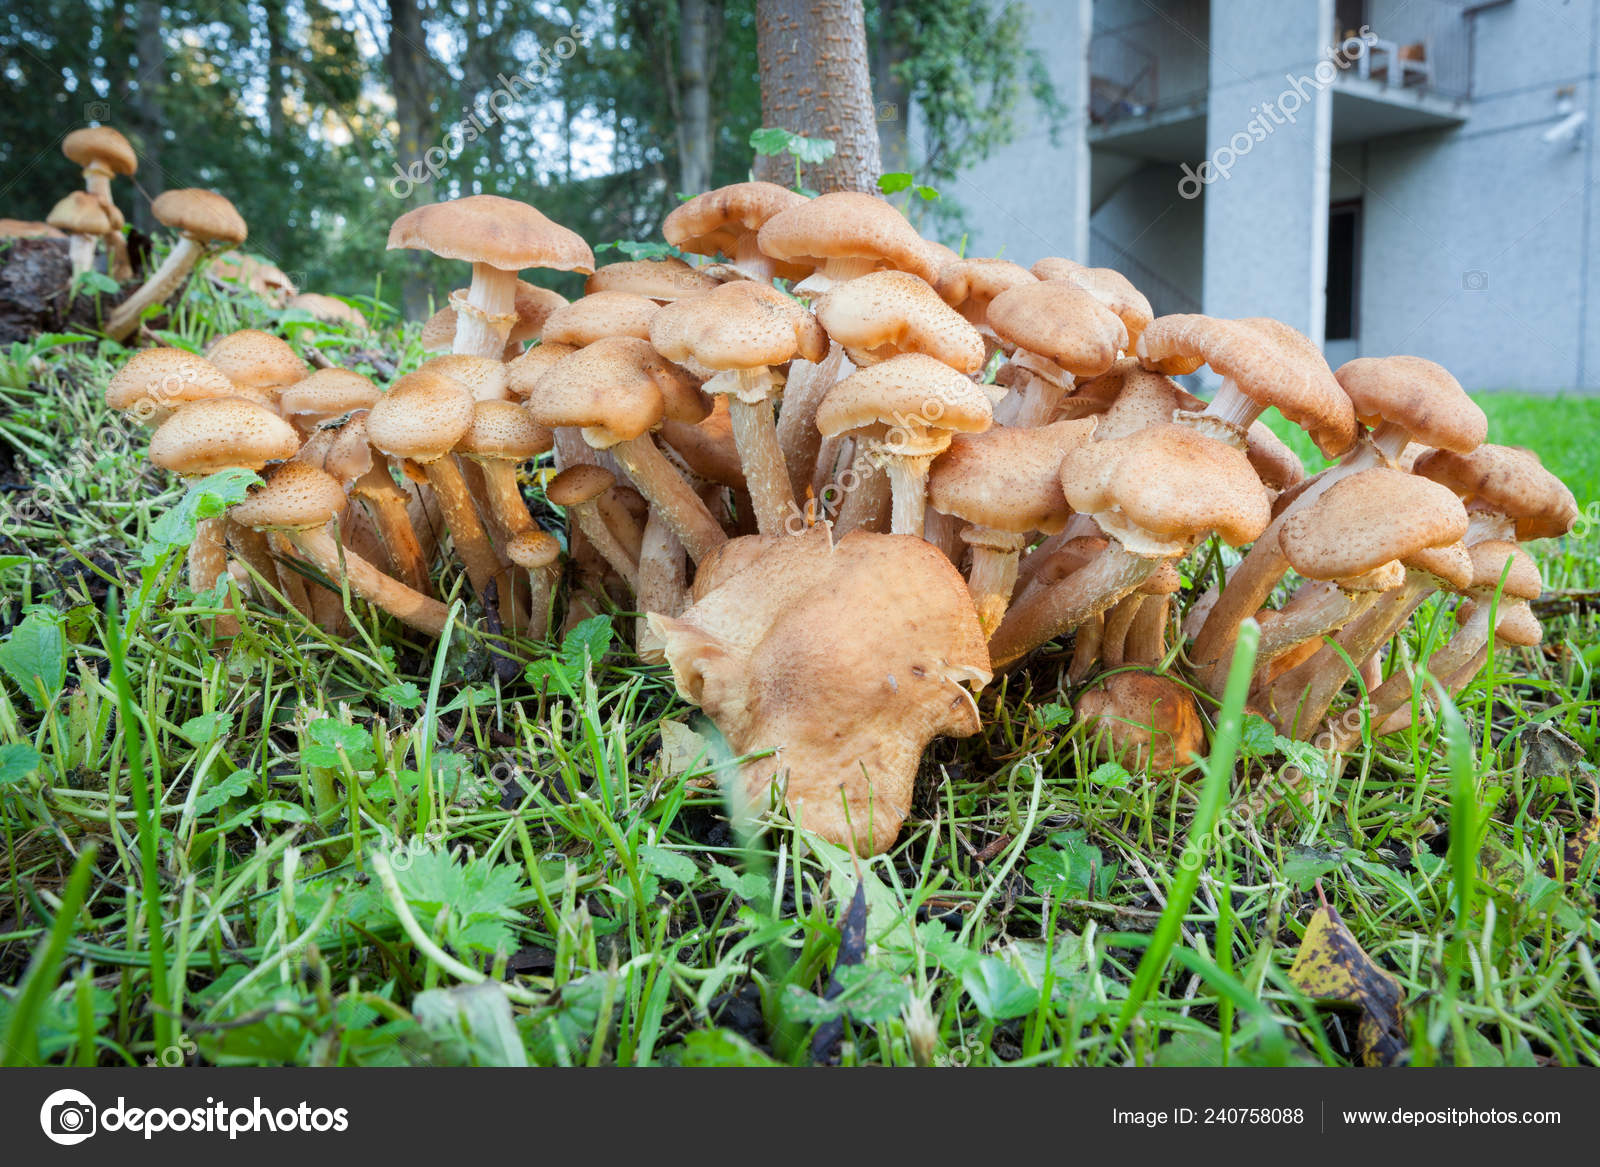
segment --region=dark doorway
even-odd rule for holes
[[[1361,200],[1352,200],[1332,204],[1329,214],[1325,332],[1325,340],[1349,340],[1357,337],[1361,228]]]

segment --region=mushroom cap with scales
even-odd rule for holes
[[[732,184],[699,194],[679,205],[663,220],[662,233],[667,242],[683,251],[706,256],[721,254],[731,259],[738,255],[742,238],[757,235],[766,222],[782,212],[807,203],[807,197],[771,182],[752,181]],[[773,273],[782,279],[800,280],[811,271],[811,266],[778,262]]]
[[[930,284],[939,277],[936,264],[924,241],[901,212],[884,199],[860,192],[839,191],[802,201],[768,218],[758,233],[760,251],[774,260],[808,272],[821,268],[830,260],[857,260],[871,263],[873,269],[893,269],[913,274]]]
[[[151,348],[138,351],[118,370],[106,387],[106,404],[119,412],[143,414],[147,411],[152,418],[162,418],[171,410],[188,402],[212,398],[241,397],[263,404],[269,404],[269,396],[234,384],[224,373],[204,357],[177,348]]]
[[[660,303],[672,302],[715,290],[723,282],[707,272],[692,267],[675,256],[660,259],[624,261],[600,267],[586,280],[585,291],[588,296],[603,291],[614,291],[644,296]]]
[[[695,364],[714,371],[760,368],[783,364],[797,357],[819,363],[827,354],[830,339],[816,319],[795,300],[767,284],[741,281],[720,285],[714,292],[666,305],[650,321],[649,338],[655,349],[668,359],[683,365]]]
[[[260,404],[239,398],[218,398],[187,403],[163,423],[150,439],[149,456],[153,464],[187,477],[196,477],[231,468],[259,470],[271,462],[289,460],[301,446],[298,435],[286,421]]]
[[[589,444],[602,448],[639,437],[668,417],[695,424],[707,416],[711,408],[685,372],[661,356],[648,342],[630,337],[610,337],[595,342],[558,361],[535,383],[525,405],[539,425],[581,427]]]
[[[948,450],[935,459],[928,474],[929,503],[936,510],[979,526],[1022,534],[1034,531],[1053,533],[1061,528],[1071,513],[1060,484],[1059,467],[1066,453],[1089,440],[1095,429],[1095,419],[1090,418],[1035,427],[994,426],[985,432],[956,434]]]
[[[982,337],[971,323],[943,301],[930,285],[918,276],[899,271],[883,271],[867,274],[828,291],[816,303],[816,318],[830,337],[842,346],[853,363],[863,368],[906,353],[924,353],[965,374],[976,373],[983,365],[986,355]]]
[[[205,357],[237,386],[262,392],[274,393],[288,386],[300,383],[310,375],[310,368],[287,342],[278,337],[257,329],[244,329],[217,338],[205,350]]]
[[[207,243],[224,243],[234,245],[244,242],[248,234],[248,227],[231,202],[222,196],[204,189],[190,188],[164,191],[151,202],[151,213],[156,220],[190,238]]]
[[[544,340],[582,347],[608,337],[628,336],[643,340],[648,339],[651,320],[662,307],[655,300],[630,292],[600,290],[554,310],[545,320],[542,335]]]
[[[476,195],[418,207],[396,219],[389,230],[387,247],[425,250],[443,258],[485,265],[505,271],[542,268],[591,274],[595,268],[592,251],[579,235],[555,223],[527,203],[492,195]]]
[[[138,171],[138,159],[131,145],[123,134],[110,126],[83,127],[71,132],[62,141],[62,152],[72,162],[85,169],[98,166],[115,175],[130,176]]]
[[[1431,450],[1417,458],[1414,472],[1451,488],[1471,507],[1478,506],[1508,515],[1515,524],[1517,539],[1527,541],[1560,536],[1572,530],[1579,513],[1572,491],[1545,468],[1532,450],[1487,443],[1464,455],[1445,450]]]
[[[816,423],[825,438],[868,427],[881,427],[889,448],[911,454],[938,452],[947,446],[950,433],[975,433],[988,429],[992,423],[992,408],[980,385],[932,357],[911,352],[861,369],[829,388],[818,409]]]
[[[372,444],[389,455],[425,463],[447,456],[472,424],[476,404],[470,392],[457,381],[441,373],[420,369],[397,380],[370,410],[367,417],[367,431]]]
[[[350,370],[339,368],[317,369],[302,380],[281,390],[278,395],[278,410],[284,417],[303,416],[318,420],[333,418],[371,407],[381,395],[381,391],[367,378]]]
[[[1090,293],[1061,281],[1042,281],[1031,284],[1020,284],[996,296],[989,306],[988,324],[1003,342],[1047,359],[1075,377],[1096,377],[1110,370],[1119,355],[1129,344],[1127,329],[1123,322]]]
[[[1342,479],[1309,505],[1290,514],[1279,529],[1279,544],[1288,562],[1304,577],[1323,580],[1350,579],[1421,550],[1456,543],[1467,533],[1468,516],[1459,498],[1447,488],[1423,478],[1386,467],[1374,467]]]
[[[1340,366],[1334,375],[1350,399],[1358,421],[1372,429],[1386,423],[1400,427],[1416,442],[1468,455],[1486,440],[1488,424],[1483,410],[1469,398],[1454,376],[1437,363],[1415,356],[1397,355],[1379,358],[1356,358]]]

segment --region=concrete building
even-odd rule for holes
[[[1120,269],[1148,295],[1159,312],[1278,316],[1318,340],[1335,366],[1356,355],[1418,354],[1444,363],[1470,388],[1570,389],[1600,386],[1600,262],[1596,262],[1600,182],[1594,140],[1600,117],[1600,0],[1026,0],[1069,116],[1053,144],[1040,120],[1023,110],[1026,136],[960,179],[953,191],[973,225],[970,254],[1003,254],[1024,263],[1054,253]]]

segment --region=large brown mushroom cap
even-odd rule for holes
[[[1570,489],[1542,466],[1535,452],[1517,447],[1485,444],[1465,455],[1446,450],[1430,450],[1417,459],[1414,472],[1447,486],[1468,501],[1507,515],[1515,521],[1517,538],[1524,541],[1560,536],[1570,532],[1578,517],[1578,507]]]
[[[263,392],[271,392],[303,381],[312,371],[288,343],[280,338],[256,329],[245,329],[217,338],[206,348],[205,357],[237,386]]]
[[[1087,738],[1108,756],[1132,772],[1162,773],[1180,769],[1200,757],[1204,746],[1203,726],[1194,697],[1188,689],[1169,677],[1140,671],[1124,671],[1111,674],[1078,697],[1075,707],[1075,718],[1086,727]]]
[[[1192,314],[1178,314],[1157,318],[1144,330],[1136,346],[1139,359],[1147,368],[1170,374],[1187,374],[1206,364],[1263,407],[1276,406],[1285,417],[1307,431],[1322,452],[1332,458],[1346,452],[1357,438],[1354,408],[1316,346],[1296,330],[1269,318],[1230,320]]]
[[[1481,408],[1469,398],[1454,376],[1437,363],[1415,356],[1397,355],[1380,358],[1357,358],[1342,365],[1334,375],[1351,400],[1357,419],[1373,429],[1386,422],[1400,426],[1417,442],[1467,455],[1487,438],[1487,419]]]
[[[649,340],[662,355],[679,364],[697,364],[711,370],[749,369],[782,364],[797,357],[818,363],[828,354],[828,337],[819,323],[798,302],[769,285],[749,280],[720,285],[714,292],[665,305],[649,321]]]
[[[404,214],[390,226],[387,249],[407,248],[425,250],[444,258],[484,264],[509,272],[535,267],[592,274],[595,262],[589,246],[575,233],[553,222],[529,204],[493,195],[473,195],[459,199],[422,206]]]
[[[334,478],[307,462],[293,461],[284,463],[267,476],[264,485],[255,489],[231,510],[231,517],[240,525],[260,529],[296,531],[320,528],[344,510],[347,500],[343,489]]]
[[[662,308],[655,300],[629,292],[601,291],[589,295],[556,309],[545,320],[542,335],[545,341],[567,344],[580,348],[607,337],[630,337],[648,341],[651,320]]]
[[[865,275],[830,290],[816,302],[816,318],[831,338],[843,346],[853,363],[866,367],[905,353],[924,353],[963,373],[975,373],[984,366],[985,350],[981,336],[970,322],[944,302],[922,278],[902,271],[882,271]]]
[[[804,200],[772,216],[759,230],[760,251],[773,259],[811,272],[831,259],[870,261],[876,269],[894,269],[913,274],[930,284],[939,274],[924,241],[901,212],[881,198],[866,193],[843,191],[824,194],[814,199]]]
[[[372,445],[392,456],[429,462],[447,455],[472,424],[475,402],[469,390],[456,380],[439,372],[420,369],[397,380],[372,407],[367,416],[367,432]]]
[[[1473,590],[1489,593],[1500,587],[1503,573],[1505,577],[1503,595],[1508,599],[1530,601],[1538,599],[1542,593],[1542,579],[1539,569],[1530,556],[1515,544],[1500,540],[1485,540],[1468,548],[1472,569],[1472,577],[1468,586]]]
[[[748,806],[761,808],[770,782],[784,782],[789,811],[802,826],[837,844],[876,854],[891,846],[908,811],[918,760],[935,735],[969,736],[980,727],[971,691],[990,680],[989,660],[970,595],[960,575],[938,549],[916,537],[853,532],[832,546],[826,527],[798,536],[757,536],[732,541],[703,565],[694,590],[695,603],[679,618],[651,615],[680,693],[707,711],[739,755],[774,749],[774,755],[744,764],[741,778]]]
[[[1286,559],[1303,577],[1322,580],[1350,579],[1426,548],[1457,543],[1467,532],[1468,516],[1458,497],[1445,487],[1421,477],[1385,467],[1375,467],[1341,479],[1309,505],[1287,516],[1280,529],[1279,542]]]
[[[80,190],[72,192],[57,202],[47,216],[47,224],[71,235],[100,236],[109,233],[111,229],[111,221],[104,205],[93,195],[85,191]]]
[[[722,282],[709,273],[694,268],[675,256],[661,259],[626,261],[600,267],[586,281],[585,292],[589,295],[604,291],[623,292],[643,296],[661,303],[671,302],[715,290]]]
[[[154,199],[151,205],[151,214],[162,224],[196,240],[208,243],[240,244],[247,238],[248,227],[231,202],[222,196],[207,190],[191,188],[165,191]]]
[[[1180,424],[1150,426],[1121,438],[1088,442],[1066,453],[1059,471],[1066,499],[1075,511],[1090,515],[1133,554],[1164,556],[1186,552],[1193,541],[1213,531],[1234,547],[1252,541],[1263,532],[1271,520],[1270,498],[1243,452]]]
[[[1057,281],[1043,281],[1032,284],[1020,284],[998,295],[989,305],[988,323],[1002,341],[1048,359],[1075,376],[1096,377],[1110,370],[1119,352],[1129,346],[1128,333],[1122,321],[1091,294],[1071,284]]]
[[[266,404],[266,396],[236,387],[222,371],[205,358],[181,349],[169,348],[153,348],[137,351],[114,375],[106,389],[106,404],[114,410],[154,417],[185,403],[204,399],[243,396]]]
[[[817,411],[817,425],[824,436],[833,437],[862,427],[883,426],[909,431],[931,430],[972,433],[986,430],[992,423],[992,408],[981,387],[935,358],[916,353],[902,355],[859,370],[829,388]],[[917,434],[910,431],[899,444],[915,445]]]
[[[1462,591],[1470,585],[1473,573],[1473,567],[1470,555],[1464,543],[1459,541],[1442,546],[1421,548],[1400,560],[1404,567],[1427,575],[1438,581],[1440,586],[1453,591]]]
[[[269,462],[291,459],[299,449],[299,437],[287,422],[259,404],[239,398],[219,398],[192,402],[183,406],[158,428],[150,441],[149,454],[151,463],[187,477],[201,476],[229,468],[261,469]]]
[[[949,449],[933,461],[928,478],[929,501],[936,510],[981,526],[1016,533],[1057,531],[1071,513],[1060,485],[1059,468],[1066,453],[1089,440],[1095,429],[1095,420],[1090,418],[1035,427],[995,426],[982,433],[955,435]]]
[[[126,137],[112,127],[100,126],[83,128],[70,132],[62,142],[62,152],[70,161],[85,169],[98,165],[113,174],[127,176],[136,173],[138,166],[137,157]]]
[[[612,337],[596,341],[557,362],[536,382],[525,404],[533,419],[545,427],[583,427],[587,441],[602,448],[639,437],[669,416],[692,424],[704,419],[710,408],[687,374],[657,353],[647,341],[629,337]]]

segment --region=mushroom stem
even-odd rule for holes
[[[726,534],[696,493],[660,451],[649,432],[612,446],[611,451],[625,472],[676,533],[690,557],[698,564],[728,540]]]
[[[1299,603],[1292,601],[1279,611],[1275,618],[1262,624],[1256,667],[1258,681],[1265,676],[1267,667],[1278,657],[1308,641],[1316,640],[1344,626],[1371,606],[1381,593],[1369,591],[1349,592],[1332,585],[1319,587]]]
[[[1044,643],[1096,615],[1139,587],[1159,565],[1162,559],[1134,555],[1114,538],[1104,551],[1058,585],[1030,593],[1009,611],[988,645],[994,666],[1008,665]]]
[[[774,261],[760,250],[757,239],[757,233],[752,231],[741,231],[738,236],[735,254],[732,258],[732,267],[752,280],[758,282],[771,283],[774,269]]]
[[[772,382],[770,369],[764,367],[737,370],[737,380],[741,391],[730,394],[728,400],[732,433],[752,502],[759,532],[763,535],[782,534],[786,520],[797,510],[789,473],[779,441],[771,400],[761,391]],[[759,400],[747,399],[760,393]]]
[[[534,522],[521,493],[514,464],[505,458],[471,458],[472,462],[480,468],[488,510],[508,543],[519,534],[534,529]],[[502,618],[512,630],[528,627],[527,614],[520,601],[530,599],[519,584],[514,567],[501,555],[499,595]]]
[[[640,614],[636,628],[636,648],[641,659],[652,665],[665,661],[665,639],[651,628],[650,613],[675,617],[681,614],[686,605],[686,556],[682,544],[656,508],[652,507],[646,523],[638,570],[637,608]]]
[[[795,284],[793,290],[797,295],[820,296],[840,284],[870,273],[877,267],[877,261],[869,257],[832,257],[825,260],[822,266],[804,279]]]
[[[371,516],[397,577],[409,587],[424,593],[430,591],[427,563],[418,537],[410,519],[405,493],[394,483],[386,464],[378,463],[353,484],[352,493]]]
[[[451,303],[458,316],[452,347],[452,353],[501,360],[510,330],[516,319],[515,300],[517,277],[515,271],[505,271],[482,262],[474,263],[471,283],[465,295],[452,294]]]
[[[1078,684],[1088,679],[1099,660],[1103,646],[1106,620],[1103,612],[1097,612],[1078,626],[1075,636],[1072,658],[1068,670],[1069,683]]]
[[[1046,358],[1019,348],[1011,360],[1021,371],[1018,375],[1021,384],[1014,384],[1011,391],[995,409],[996,423],[1019,427],[1034,427],[1047,424],[1073,383],[1072,375]]]
[[[1145,597],[1129,628],[1124,653],[1125,664],[1158,665],[1166,655],[1166,629],[1170,606],[1170,597],[1164,595]]]
[[[187,560],[189,588],[197,594],[212,589],[227,572],[226,533],[228,520],[225,515],[219,514],[198,521],[194,539],[189,548]],[[232,615],[219,615],[211,622],[214,637],[226,638],[238,635],[240,628],[237,619]]]
[[[336,583],[343,577],[351,592],[389,613],[411,627],[435,637],[443,635],[448,610],[442,603],[407,586],[379,571],[369,562],[352,552],[342,549],[325,528],[286,532],[288,540],[308,561]]]
[[[107,336],[120,342],[134,331],[145,308],[165,300],[182,285],[203,251],[203,243],[188,235],[183,235],[162,264],[152,276],[114,310],[104,330]]]
[[[1139,611],[1151,599],[1136,591],[1124,597],[1111,607],[1106,617],[1101,650],[1101,659],[1108,670],[1122,667],[1127,660],[1126,643],[1129,631]]]
[[[1026,590],[1033,580],[1036,573],[1055,552],[1063,548],[1074,538],[1101,535],[1100,529],[1091,516],[1074,513],[1061,530],[1043,540],[1040,544],[1019,559],[1017,588],[1019,592]]]
[[[1452,697],[1459,695],[1476,677],[1488,662],[1488,648],[1486,643],[1444,683]],[[1408,690],[1407,698],[1384,719],[1373,731],[1375,736],[1386,736],[1404,731],[1412,722],[1414,713]]]
[[[1024,535],[974,524],[961,532],[961,539],[972,548],[968,584],[980,624],[986,636],[992,634],[1000,625],[1016,584],[1019,554],[1026,541]]]
[[[568,514],[581,533],[637,595],[640,587],[640,565],[604,520],[597,498],[567,507]]]
[[[1433,677],[1447,683],[1477,655],[1478,651],[1486,647],[1489,633],[1490,597],[1480,597],[1471,614],[1447,643],[1424,662],[1420,662]],[[1373,712],[1372,723],[1380,727],[1396,710],[1410,701],[1413,688],[1413,679],[1406,669],[1397,669],[1393,674],[1368,695]]]
[[[836,342],[831,342],[828,354],[820,364],[797,358],[791,362],[777,424],[777,437],[788,471],[792,491],[796,499],[802,498],[813,480],[823,440],[816,423],[817,410],[827,391],[853,369],[845,357],[843,348]]]
[[[841,536],[853,530],[882,532],[891,499],[890,479],[883,466],[876,465],[871,458],[858,460],[848,469],[856,484],[847,491],[834,522],[836,534]]]
[[[93,267],[98,237],[91,235],[73,233],[69,239],[69,256],[72,274],[76,276],[88,271]]]
[[[922,536],[926,510],[926,498],[928,471],[934,456],[930,453],[921,455],[892,454],[886,466],[892,495],[891,533]]]
[[[502,564],[493,550],[475,509],[462,474],[452,457],[446,455],[422,464],[423,468],[437,500],[446,526],[451,534],[475,592],[481,598],[492,580],[499,574]]]
[[[226,537],[234,552],[237,559],[246,564],[265,585],[270,586],[277,580],[277,572],[266,537],[263,533],[234,522],[230,519],[227,528]],[[264,604],[269,601],[269,597],[262,593],[260,598]]]

